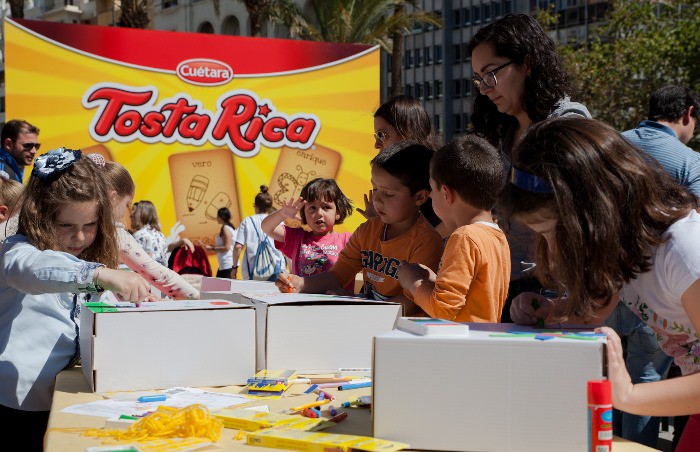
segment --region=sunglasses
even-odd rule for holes
[[[41,145],[40,143],[25,143],[20,146],[22,146],[24,151],[29,151],[33,149],[34,148],[36,148],[37,152],[40,149]]]
[[[382,131],[378,131],[379,132],[375,132],[373,135],[375,139],[376,140],[382,143],[384,143],[387,138],[387,137],[386,133]]]

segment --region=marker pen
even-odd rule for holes
[[[137,401],[141,403],[165,401],[167,397],[166,394],[153,394],[155,395],[150,395],[142,396],[137,399]]]
[[[372,396],[361,396],[348,400],[347,402],[343,402],[340,407],[347,408],[353,406],[371,405],[372,403]]]
[[[369,387],[373,384],[370,380],[366,382],[358,383],[351,383],[338,386],[338,390],[348,390]]]

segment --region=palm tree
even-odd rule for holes
[[[116,25],[120,27],[146,29],[149,23],[147,0],[121,0],[121,11],[120,18]]]
[[[9,0],[8,3],[9,3],[11,16],[13,18],[20,18],[18,19],[24,18],[24,0]]]
[[[307,16],[296,7],[286,9],[282,15],[271,14],[270,19],[284,24],[289,27],[292,36],[307,40],[347,43],[357,43],[377,45],[392,55],[392,95],[402,93],[402,78],[403,34],[411,30],[416,24],[429,24],[437,27],[441,26],[441,20],[431,13],[419,10],[417,0],[308,0],[313,15]]]
[[[244,3],[250,19],[250,35],[256,37],[260,37],[262,32],[262,25],[266,22],[270,20],[281,23],[285,23],[285,21],[291,21],[293,16],[298,13],[298,9],[292,0],[237,0]],[[221,0],[215,0],[215,8],[218,12],[218,7],[217,3]],[[280,19],[285,17],[285,20]]]

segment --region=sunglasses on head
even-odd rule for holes
[[[22,146],[24,151],[29,151],[34,148],[36,148],[37,152],[40,149],[41,145],[40,143],[24,143],[20,146]]]

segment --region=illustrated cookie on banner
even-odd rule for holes
[[[338,172],[341,161],[341,155],[336,151],[316,144],[313,149],[303,150],[290,148],[285,146],[280,149],[278,160],[269,185],[269,191],[273,199],[273,206],[278,209],[291,199],[297,199],[306,183],[316,178],[327,178],[334,179]],[[301,219],[289,219],[284,222],[288,227],[302,227]],[[308,225],[303,227],[308,230]]]
[[[170,173],[176,217],[186,229],[180,234],[194,242],[201,241],[207,245],[214,245],[215,235],[219,233],[221,227],[216,220],[218,208],[227,207],[231,211],[232,217],[231,221],[235,224],[240,224],[241,218],[234,173],[233,155],[229,149],[214,149],[216,150],[199,151],[170,155],[169,160]]]

